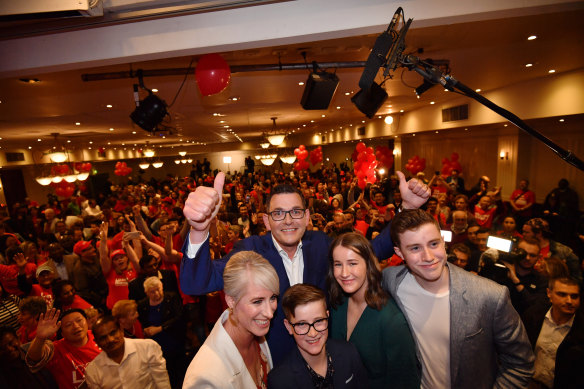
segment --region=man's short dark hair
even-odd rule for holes
[[[87,316],[84,310],[79,308],[72,308],[61,313],[59,320],[60,321],[62,321],[64,318],[65,317],[73,313],[78,313],[82,315],[86,320],[87,318]]]
[[[282,306],[286,319],[290,321],[295,312],[295,308],[298,306],[307,304],[316,301],[322,301],[326,306],[326,297],[324,292],[317,287],[309,284],[296,284],[286,290],[282,298]]]
[[[549,290],[553,290],[556,283],[557,282],[563,283],[563,284],[571,286],[577,286],[578,288],[579,294],[580,292],[580,286],[578,282],[578,281],[571,277],[562,277],[560,278],[554,278],[549,280],[548,285]]]
[[[96,328],[97,328],[108,323],[113,323],[114,325],[117,329],[121,329],[119,322],[114,316],[110,315],[106,315],[96,321],[96,322],[92,327],[92,331],[94,331],[95,333]]]
[[[266,208],[269,212],[269,207],[272,197],[279,194],[292,194],[294,193],[299,195],[301,199],[303,207],[306,208],[304,196],[301,191],[297,188],[291,185],[287,184],[280,184],[273,187],[266,201]]]
[[[415,209],[411,210],[404,210],[396,215],[392,221],[390,233],[393,244],[399,247],[400,243],[400,235],[407,231],[416,230],[424,224],[433,224],[440,231],[440,227],[438,221],[430,214],[420,209]]]
[[[454,251],[458,251],[470,257],[471,253],[471,251],[469,247],[463,243],[457,243],[451,247],[450,252],[452,254],[454,254]]]
[[[479,234],[489,233],[490,235],[491,231],[488,228],[484,227],[480,227],[478,231],[476,232],[477,236]]]

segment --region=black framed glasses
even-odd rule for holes
[[[328,329],[328,322],[329,318],[327,317],[325,318],[319,319],[312,323],[308,323],[304,322],[296,323],[295,324],[291,323],[290,324],[293,328],[295,333],[298,335],[305,335],[310,331],[310,327],[312,327],[318,332],[322,332]]]
[[[290,215],[292,219],[300,219],[304,217],[306,210],[307,209],[296,208],[291,210],[286,211],[282,210],[275,210],[271,212],[269,212],[269,214],[275,222],[276,221],[280,221],[285,219],[287,214],[289,214]]]

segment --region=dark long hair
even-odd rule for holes
[[[339,246],[349,248],[364,259],[366,266],[367,289],[365,292],[365,299],[368,306],[377,310],[381,310],[386,303],[389,297],[387,293],[381,288],[381,280],[382,276],[377,258],[373,252],[370,242],[362,235],[358,233],[347,233],[337,237],[332,244],[329,253],[329,267],[327,275],[327,283],[331,306],[335,308],[341,304],[345,295],[343,290],[334,277],[334,261],[332,253],[334,249]]]

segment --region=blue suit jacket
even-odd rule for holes
[[[345,341],[332,339],[328,338],[326,348],[331,357],[334,371],[333,376],[333,384],[334,388],[354,388],[359,389],[368,387],[367,377],[367,373],[360,359],[358,351],[354,345]],[[295,347],[282,362],[280,366],[271,371],[268,376],[268,389],[289,389],[312,388],[313,386],[312,379],[308,370],[306,364],[297,347]]]
[[[223,289],[223,271],[227,262],[233,254],[240,251],[251,250],[260,254],[274,266],[279,278],[281,297],[290,286],[289,281],[282,260],[273,243],[271,233],[261,236],[252,236],[236,243],[232,251],[223,258],[211,261],[209,254],[209,243],[208,238],[203,244],[194,258],[188,258],[187,253],[188,237],[183,247],[183,259],[181,264],[180,285],[184,293],[191,295],[200,295]],[[303,282],[326,290],[326,275],[328,270],[329,250],[331,239],[325,234],[319,231],[306,231],[302,239],[302,249],[304,261],[304,267]],[[288,333],[283,323],[285,317],[281,305],[278,304],[267,339],[275,366],[295,347],[294,339]],[[387,258],[394,254],[388,225],[372,243],[374,250],[378,258]]]

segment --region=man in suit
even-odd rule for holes
[[[420,210],[406,210],[396,215],[392,222],[391,236],[396,254],[404,260],[407,265],[387,268],[383,272],[383,287],[391,293],[405,315],[416,341],[418,357],[422,365],[422,388],[450,387],[455,388],[515,388],[526,387],[533,372],[534,357],[524,328],[517,313],[511,305],[508,289],[489,280],[472,274],[452,265],[448,265],[444,242],[440,234],[440,227],[432,216]]]
[[[537,304],[531,307],[524,313],[523,318],[529,339],[535,351],[536,360],[533,387],[550,388],[576,388],[582,386],[582,375],[580,370],[584,364],[584,312],[578,309],[580,305],[580,288],[578,282],[571,278],[550,279],[547,294],[551,304]]]
[[[286,291],[282,299],[282,304],[286,317],[283,321],[288,332],[295,340],[297,347],[290,352],[281,364],[268,374],[268,387],[281,389],[312,388],[367,388],[367,373],[361,361],[358,351],[354,345],[342,340],[328,339],[328,330],[329,312],[326,308],[326,298],[324,292],[320,289],[311,285],[303,284],[296,284]]]
[[[269,233],[263,236],[253,236],[239,241],[228,255],[220,259],[211,260],[209,253],[209,225],[217,214],[221,203],[225,175],[219,172],[212,187],[198,186],[195,192],[190,193],[184,208],[184,215],[192,227],[183,249],[184,256],[181,265],[180,283],[183,291],[191,295],[200,295],[223,289],[223,270],[230,257],[238,251],[249,250],[259,253],[273,265],[280,279],[280,296],[291,286],[298,283],[308,283],[325,289],[330,238],[320,231],[306,231],[310,220],[310,214],[306,207],[302,193],[297,189],[289,185],[278,185],[273,188],[267,201],[267,212],[262,218]],[[279,305],[271,328],[267,337],[275,367],[286,354],[294,348],[294,342],[285,329],[283,322],[284,316],[282,309]],[[403,173],[399,173],[404,208],[416,208],[423,204],[429,196],[429,190],[426,185],[416,180],[406,182]],[[374,251],[379,258],[389,258],[393,253],[393,249],[387,228],[373,242]]]

